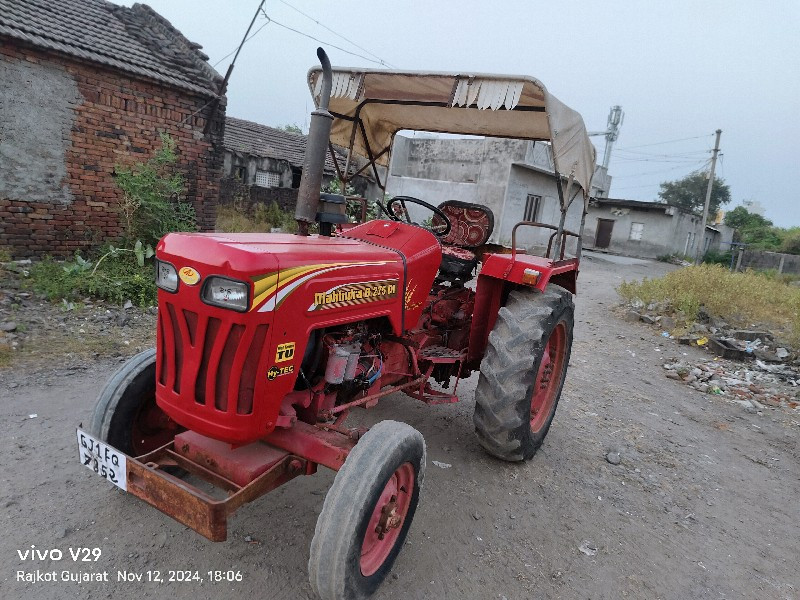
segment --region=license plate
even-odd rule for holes
[[[78,428],[77,437],[79,457],[82,464],[95,473],[111,482],[123,490],[127,490],[127,474],[126,455],[122,453]]]

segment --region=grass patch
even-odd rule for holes
[[[747,326],[757,323],[767,326],[778,336],[797,346],[800,341],[800,289],[787,285],[779,279],[751,271],[733,274],[721,265],[702,265],[688,267],[672,272],[658,279],[645,279],[640,282],[625,282],[616,289],[621,297],[627,301],[639,300],[645,304],[653,303],[667,303],[673,311],[681,311],[688,320],[695,320],[702,305],[711,314],[738,326]]]
[[[12,351],[9,346],[4,345],[0,345],[0,368],[6,367],[10,365],[12,358]]]
[[[257,232],[270,232],[272,228],[281,228],[284,232],[293,233],[297,232],[297,224],[293,216],[281,210],[277,203],[273,202],[268,206],[264,204],[255,204],[250,212],[237,208],[235,204],[221,205],[217,207],[217,216],[215,226],[216,231],[230,233]]]
[[[120,252],[108,254],[108,248],[94,256],[92,260],[85,260],[78,256],[73,261],[59,262],[49,257],[31,266],[29,284],[36,291],[43,294],[51,301],[63,300],[68,307],[70,302],[89,296],[120,304],[128,300],[141,307],[156,305],[157,296],[152,263],[148,260],[143,266],[139,265],[136,256],[131,252]],[[98,265],[97,261],[106,254],[106,258]]]

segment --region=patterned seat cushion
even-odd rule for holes
[[[492,211],[486,207],[479,205],[452,200],[441,203],[439,207],[448,217],[452,225],[451,231],[440,240],[443,246],[455,246],[463,248],[477,248],[487,242],[493,230],[494,220]],[[442,224],[442,219],[434,214],[433,225]]]

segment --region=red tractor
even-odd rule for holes
[[[580,253],[580,235],[564,229],[569,200],[580,192],[587,200],[595,154],[580,116],[559,102],[535,78],[332,68],[320,50],[321,67],[309,71],[309,83],[316,102],[297,207],[300,234],[168,234],[157,246],[158,323],[156,348],[133,357],[112,377],[97,402],[89,433],[78,430],[79,451],[84,465],[209,539],[225,541],[228,514],[297,476],[313,474],[320,465],[338,471],[317,523],[308,559],[311,586],[322,599],[361,598],[371,594],[386,576],[402,546],[417,507],[426,464],[424,437],[400,421],[382,421],[368,430],[346,426],[349,410],[374,406],[383,397],[399,391],[428,404],[456,402],[459,378],[480,370],[475,399],[474,422],[478,441],[492,455],[511,462],[531,459],[541,445],[553,419],[566,374],[573,334],[573,304]],[[547,141],[552,145],[562,217],[558,226],[524,221],[514,227],[510,254],[485,251],[494,220],[490,209],[452,200],[436,206],[411,197],[394,197],[383,208],[387,217],[346,228],[344,197],[320,194],[323,161],[333,142],[349,148],[348,163],[339,175],[345,180],[354,153],[362,155],[380,183],[379,165],[386,165],[393,138],[398,130],[421,130]],[[521,225],[546,229],[550,241],[544,257],[516,250],[516,231]],[[568,236],[577,237],[577,257],[564,258]],[[432,213],[425,227],[411,221],[423,208]],[[216,497],[193,483],[198,479],[222,491]],[[317,222],[320,234],[307,233]]]

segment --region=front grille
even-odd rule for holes
[[[249,326],[229,320],[205,316],[176,306],[169,302],[163,302],[158,318],[159,357],[157,379],[160,386],[180,397],[186,410],[186,398],[195,403],[195,411],[219,411],[231,414],[248,415],[253,412],[253,401],[259,365],[264,351],[268,324]]]

